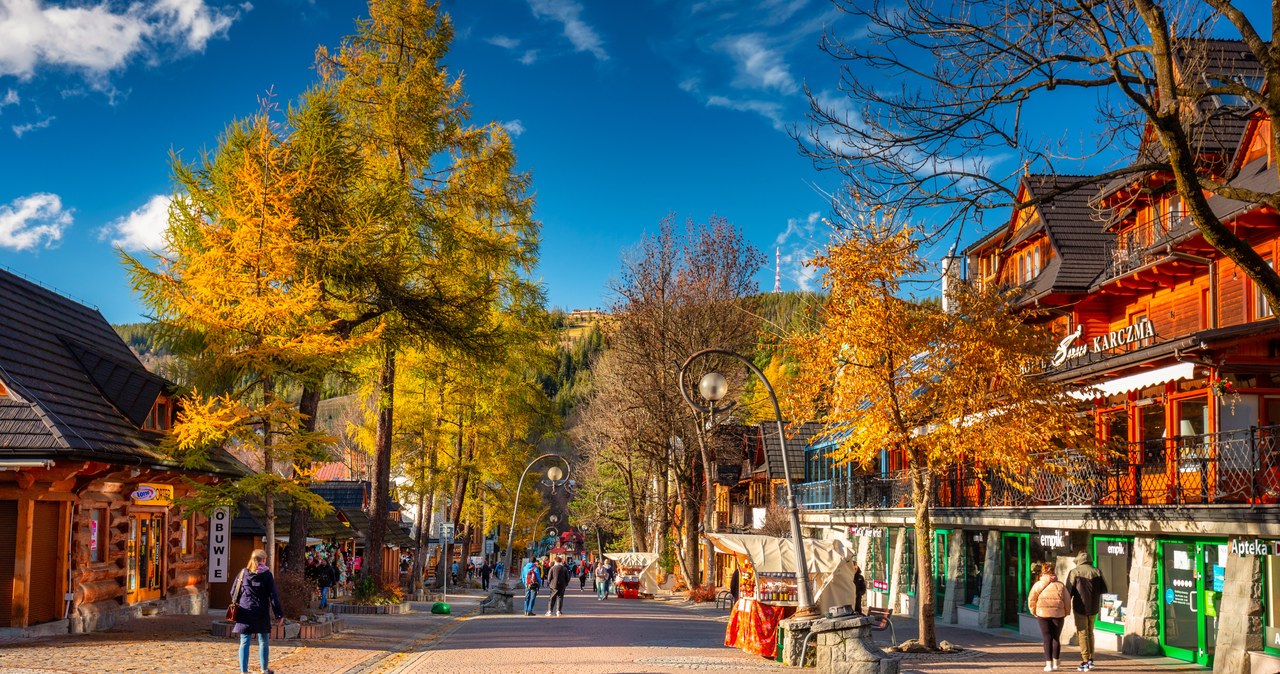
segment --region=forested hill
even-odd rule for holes
[[[115,330],[149,371],[166,376],[165,370],[172,361],[172,357],[160,342],[156,325],[152,323],[132,323],[112,325]]]
[[[555,372],[540,373],[539,382],[563,419],[590,391],[590,370],[593,360],[604,347],[604,335],[601,329],[602,322],[608,320],[607,314],[575,315],[554,309],[551,313],[552,324],[557,333],[556,353],[557,365]]]

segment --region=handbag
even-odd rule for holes
[[[225,619],[229,622],[236,622],[238,615],[238,601],[242,589],[243,571],[238,576],[232,594],[232,601],[226,610]]]

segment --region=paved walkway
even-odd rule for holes
[[[710,604],[688,604],[673,598],[658,601],[610,600],[598,603],[590,589],[584,592],[572,586],[563,617],[545,617],[546,591],[539,597],[536,616],[478,614],[479,592],[448,597],[456,613],[450,617],[429,614],[430,604],[415,603],[413,614],[397,616],[346,616],[347,630],[333,638],[306,642],[275,641],[271,646],[271,667],[281,674],[563,673],[585,674],[622,672],[652,674],[697,671],[744,672],[791,671],[767,660],[722,646],[727,612]],[[0,674],[88,674],[123,672],[236,673],[236,640],[213,638],[208,632],[212,616],[161,616],[136,620],[108,632],[0,644]],[[904,655],[902,674],[940,674],[984,672],[1033,674],[1044,667],[1039,643],[1006,630],[973,630],[939,624],[938,636],[968,650],[956,656]],[[1096,672],[1205,672],[1203,668],[1167,658],[1127,658],[1109,652],[1096,655]],[[894,619],[899,641],[916,635],[915,619]],[[1063,649],[1063,672],[1073,672],[1079,659],[1075,647]],[[888,646],[889,632],[876,632],[877,643]],[[256,645],[251,666],[256,671]]]
[[[124,672],[169,672],[187,674],[233,674],[238,672],[238,638],[216,638],[210,635],[211,621],[220,619],[222,611],[206,616],[156,616],[131,621],[109,631],[36,640],[13,641],[0,645],[0,674],[89,674]],[[449,595],[449,601],[455,613],[450,616],[432,615],[429,604],[413,602],[414,613],[404,615],[345,615],[346,630],[331,638],[311,641],[273,640],[270,644],[270,667],[281,674],[332,674],[373,671],[390,655],[429,639],[469,612],[474,612],[482,596],[477,592],[469,595]],[[258,671],[256,640],[250,658],[251,671]]]

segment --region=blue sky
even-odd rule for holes
[[[772,289],[775,247],[782,248],[784,290],[814,284],[799,263],[826,240],[824,191],[838,186],[837,176],[817,173],[785,132],[789,124],[803,123],[805,83],[818,93],[835,90],[837,68],[817,47],[824,26],[847,32],[856,29],[824,0],[712,0],[696,3],[661,0],[609,3],[574,0],[484,0],[444,2],[458,32],[447,65],[463,75],[476,122],[498,121],[512,132],[522,168],[532,172],[538,218],[543,224],[540,276],[552,307],[607,307],[621,254],[669,213],[703,222],[715,213],[733,222],[770,258],[760,276],[761,290]],[[45,0],[0,0],[0,263],[95,306],[114,322],[138,321],[142,310],[122,270],[114,245],[135,249],[156,243],[170,192],[169,151],[190,159],[212,146],[228,122],[256,111],[259,97],[271,90],[281,102],[294,98],[314,81],[313,60],[317,45],[336,45],[368,7],[355,1],[259,0],[251,4],[213,0],[147,0],[56,4]]]

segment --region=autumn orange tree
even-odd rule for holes
[[[936,647],[930,502],[936,476],[957,465],[978,466],[1019,485],[1040,454],[1064,446],[1091,447],[1091,427],[1075,414],[1078,408],[1063,386],[1026,374],[1037,370],[1047,353],[1050,337],[1013,309],[1011,291],[961,284],[950,293],[951,312],[945,312],[937,302],[919,302],[904,293],[904,283],[925,273],[928,264],[919,255],[920,240],[915,231],[885,218],[869,217],[852,224],[814,263],[824,271],[825,325],[787,340],[800,363],[789,400],[801,412],[826,424],[825,434],[838,440],[834,455],[838,462],[866,467],[883,452],[901,456],[908,471],[915,517],[916,576],[920,640],[929,647]]]
[[[286,134],[280,133],[267,108],[257,116],[230,124],[215,151],[188,165],[175,157],[173,167],[177,189],[170,211],[165,249],[140,259],[122,253],[133,282],[156,319],[183,348],[194,388],[185,398],[166,448],[188,466],[205,465],[214,447],[233,446],[250,459],[257,472],[204,493],[203,501],[227,504],[259,499],[265,504],[267,549],[274,552],[276,498],[283,497],[319,513],[329,506],[297,481],[290,469],[320,453],[326,438],[307,429],[295,404],[280,394],[284,388],[317,371],[327,371],[361,342],[335,336],[322,316],[324,299],[319,282],[300,261],[298,217],[294,207],[300,195],[321,180],[310,163],[297,161]]]

